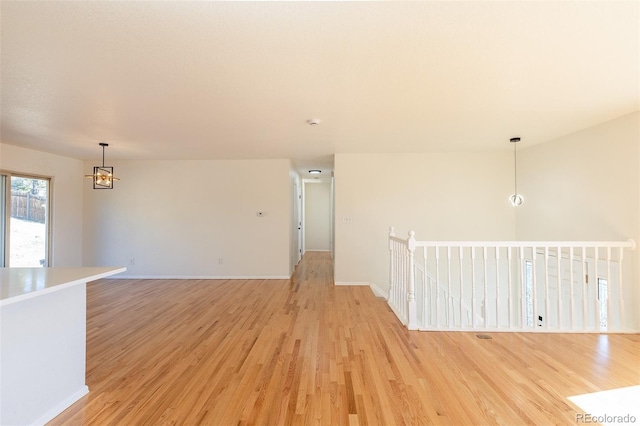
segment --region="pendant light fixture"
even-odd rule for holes
[[[512,206],[519,206],[523,204],[523,199],[522,195],[518,194],[517,187],[517,143],[521,141],[520,137],[510,138],[510,142],[514,144],[514,194],[509,197],[509,200]]]
[[[113,184],[115,180],[120,180],[113,175],[113,166],[105,166],[104,160],[105,156],[105,147],[110,146],[106,143],[98,143],[102,148],[102,166],[94,166],[92,175],[85,175],[86,178],[92,178],[93,182],[93,189],[113,189]]]

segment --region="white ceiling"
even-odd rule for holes
[[[99,141],[108,142],[107,159],[206,159],[291,158],[300,169],[314,168],[331,169],[333,153],[414,152],[511,149],[508,138],[521,135],[523,145],[540,143],[639,110],[640,6],[639,1],[307,2],[45,2],[1,1],[0,6],[1,32],[1,141],[86,160],[100,158]],[[308,118],[321,119],[320,127],[307,126]]]

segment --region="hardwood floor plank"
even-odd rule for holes
[[[640,335],[493,333],[490,340],[478,340],[474,333],[409,332],[400,324],[383,300],[376,299],[368,287],[335,287],[332,281],[331,258],[325,253],[308,252],[291,280],[103,280],[88,284],[87,319],[87,383],[91,392],[51,422],[56,425],[348,425],[575,424],[577,409],[565,398],[575,395],[640,384]]]

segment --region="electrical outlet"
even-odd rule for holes
[[[352,223],[352,217],[350,216],[343,216],[342,220],[344,224],[345,223]]]
[[[131,257],[133,258],[130,258],[130,265],[135,265],[135,258]]]
[[[222,265],[224,263],[224,259],[222,258],[218,258],[218,264]]]

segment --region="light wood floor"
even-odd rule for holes
[[[292,280],[102,280],[88,285],[87,382],[91,392],[50,424],[141,425],[232,425],[321,424],[325,425],[476,424],[575,424],[576,408],[567,401],[568,396],[640,384],[640,335],[573,335],[492,333],[492,340],[481,340],[471,333],[407,332],[381,300],[375,298],[368,287],[333,287],[331,261],[327,254],[308,252]]]

